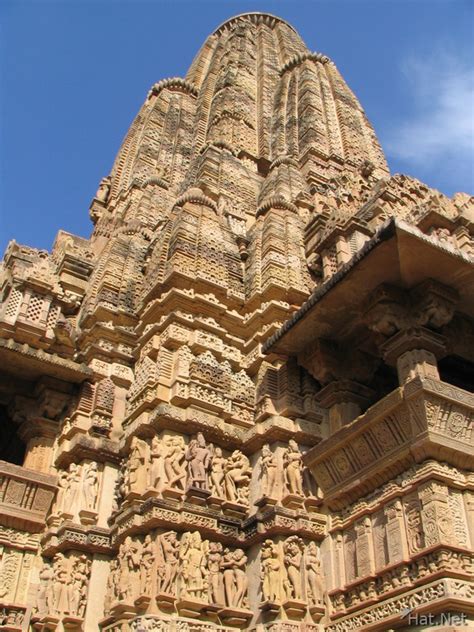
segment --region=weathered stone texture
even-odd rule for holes
[[[309,51],[291,26],[271,15],[252,13],[229,19],[207,39],[185,78],[164,79],[153,86],[122,144],[110,174],[102,179],[89,211],[95,227],[89,240],[60,231],[50,253],[11,242],[5,254],[0,279],[0,625],[9,630],[199,631],[338,632],[403,628],[401,610],[469,616],[472,606],[473,481],[471,476],[473,399],[469,375],[474,359],[473,198],[461,193],[450,199],[406,175],[390,176],[381,147],[360,105],[329,57]]]

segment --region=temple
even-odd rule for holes
[[[8,631],[137,632],[336,632],[429,629],[460,624],[474,630],[472,563],[474,492],[472,435],[474,355],[473,198],[461,192],[450,198],[407,175],[391,175],[373,129],[357,99],[327,55],[309,50],[289,23],[271,15],[250,12],[228,20],[207,38],[185,78],[166,78],[153,85],[126,136],[109,175],[103,178],[89,208],[94,230],[89,239],[59,231],[51,252],[9,242],[0,272],[0,629]]]

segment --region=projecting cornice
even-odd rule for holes
[[[326,56],[321,53],[315,52],[308,52],[302,53],[296,55],[291,59],[283,65],[279,71],[281,77],[285,72],[293,69],[304,62],[308,60],[321,63],[326,64],[331,62],[330,58]]]
[[[253,24],[257,25],[262,24],[272,29],[278,24],[282,24],[284,25],[296,33],[297,32],[289,23],[282,19],[271,14],[256,12],[250,12],[237,15],[222,23],[213,33],[213,35],[219,35],[231,29],[236,24],[244,20],[249,21]]]

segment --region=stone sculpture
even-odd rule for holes
[[[191,440],[187,448],[185,456],[187,463],[187,487],[194,487],[206,490],[208,489],[208,472],[211,461],[211,453],[207,445],[204,437],[202,433],[198,433],[196,437]]]

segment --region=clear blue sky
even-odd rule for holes
[[[206,36],[228,17],[247,11],[267,11],[286,19],[297,29],[310,49],[330,55],[362,103],[386,151],[392,172],[408,173],[449,195],[460,189],[473,193],[473,114],[474,2],[470,0],[289,0],[271,1],[197,0],[151,1],[89,0],[42,1],[0,0],[0,252],[12,238],[35,247],[50,248],[59,227],[87,237],[91,231],[87,209],[101,177],[107,174],[124,135],[151,85],[164,77],[183,76]]]

